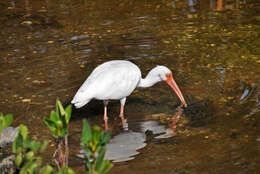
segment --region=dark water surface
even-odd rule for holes
[[[25,1],[8,0],[0,2],[0,97],[0,111],[4,113],[14,113],[15,125],[22,123],[28,125],[32,137],[39,139],[52,139],[41,119],[52,111],[57,97],[67,104],[94,67],[106,61],[116,59],[130,60],[137,64],[145,75],[150,69],[159,64],[169,67],[173,72],[174,77],[184,94],[189,106],[183,113],[175,135],[171,138],[167,128],[171,118],[180,102],[167,85],[162,83],[148,89],[138,89],[128,98],[126,106],[126,116],[128,120],[128,128],[123,129],[119,117],[119,102],[111,102],[109,106],[109,123],[112,129],[113,135],[107,156],[114,161],[125,161],[116,163],[110,173],[158,174],[233,173],[241,174],[248,173],[252,174],[260,173],[260,46],[259,33],[260,29],[259,2],[255,0],[204,0],[200,1],[142,0],[98,0],[94,1],[86,0],[43,0]],[[83,118],[88,118],[91,123],[103,126],[103,104],[99,101],[93,101],[84,108],[73,113],[70,130],[71,167],[79,173],[84,170],[82,161],[75,156],[78,152]],[[50,158],[54,150],[54,141],[46,154],[46,159]]]

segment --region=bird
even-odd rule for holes
[[[142,79],[141,71],[137,65],[129,61],[125,60],[112,60],[103,63],[95,68],[88,77],[78,90],[73,98],[71,102],[76,108],[81,108],[93,99],[100,100],[104,100],[104,115],[105,129],[108,129],[108,125],[107,106],[109,100],[120,100],[120,117],[123,123],[124,119],[124,108],[127,97],[137,88],[146,88],[150,87],[159,82],[163,81],[167,83],[173,90],[177,95],[184,106],[187,107],[187,104],[183,96],[181,91],[178,86],[173,77],[171,70],[165,66],[161,65],[158,65],[149,71],[146,77]]]

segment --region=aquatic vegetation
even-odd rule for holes
[[[4,147],[9,143],[14,141],[14,137],[15,138],[17,134],[17,130],[16,128],[8,127],[9,126],[12,124],[13,120],[13,116],[10,114],[5,115],[5,117],[1,112],[0,114],[0,152],[0,173],[4,173],[13,168],[13,164],[14,156],[12,155],[8,156],[4,156],[2,149]]]
[[[6,146],[8,144],[14,141],[15,137],[16,137],[18,132],[18,128],[10,127],[13,121],[13,116],[12,114],[8,114],[4,116],[1,112],[0,115],[0,148],[2,148]]]
[[[85,152],[84,156],[86,169],[90,174],[103,174],[108,172],[113,166],[108,160],[104,160],[104,156],[106,151],[106,145],[110,139],[110,132],[102,131],[98,126],[94,126],[92,132],[87,120],[83,120],[83,125],[81,145],[84,148]],[[57,159],[54,159],[57,166],[61,173],[68,173],[72,172],[69,168],[65,168],[68,166],[68,158],[69,154],[68,143],[68,126],[71,115],[72,109],[71,105],[67,106],[65,110],[58,98],[56,101],[56,111],[51,111],[50,118],[43,118],[44,123],[45,123],[51,132],[57,143],[57,148],[53,156],[55,158],[57,153]]]
[[[68,166],[68,158],[69,154],[68,139],[68,126],[71,115],[72,109],[71,105],[70,105],[64,109],[59,99],[57,99],[56,102],[56,111],[51,111],[49,119],[45,117],[43,119],[44,122],[51,132],[52,136],[55,138],[57,147],[56,151],[55,151],[53,156],[56,164],[59,169],[63,167]]]
[[[87,171],[91,174],[103,174],[108,172],[113,166],[108,160],[104,160],[104,156],[106,151],[106,144],[109,142],[110,138],[110,132],[101,130],[100,127],[96,126],[93,127],[92,131],[87,121],[83,119],[83,126],[81,144],[85,151],[84,155],[85,163],[85,167]]]
[[[17,135],[12,145],[12,155],[6,158],[8,164],[3,164],[4,167],[0,167],[0,173],[6,173],[35,174],[39,173],[40,174],[72,174],[76,173],[72,169],[68,167],[68,158],[69,154],[68,143],[68,126],[71,115],[72,109],[71,105],[70,105],[64,109],[59,99],[56,99],[56,111],[51,111],[50,118],[43,117],[43,121],[49,129],[56,142],[56,150],[53,156],[56,166],[51,164],[42,165],[42,157],[40,157],[46,149],[49,143],[49,139],[42,142],[30,139],[28,128],[23,124],[19,124]],[[92,131],[86,120],[84,120],[83,125],[81,145],[85,151],[84,158],[86,161],[85,165],[86,167],[86,171],[91,174],[103,174],[108,172],[113,166],[108,160],[104,160],[104,156],[106,151],[106,145],[110,139],[110,132],[103,131],[98,126],[94,126]],[[10,113],[5,116],[1,112],[0,117],[0,131],[12,124],[13,117]],[[1,162],[3,162],[2,155],[1,156]]]
[[[13,121],[13,117],[12,114],[8,114],[4,116],[3,113],[0,113],[0,135],[3,129],[8,127],[9,126],[10,126]]]
[[[56,171],[55,167],[49,164],[42,166],[42,158],[43,157],[37,156],[42,154],[46,149],[50,141],[46,140],[45,140],[41,143],[38,141],[31,140],[27,126],[21,124],[18,129],[18,134],[12,146],[12,151],[15,156],[14,160],[13,161],[13,165],[10,170],[11,171],[6,171],[6,170],[1,168],[0,173],[9,173],[30,174],[55,174],[53,173],[62,174],[74,174],[73,170],[67,167],[63,167],[57,171]]]
[[[48,140],[43,141],[43,143],[36,141],[31,140],[29,136],[28,135],[28,129],[25,125],[21,124],[18,129],[18,134],[12,146],[12,151],[15,155],[15,160],[14,162],[16,171],[13,171],[13,173],[19,173],[23,174],[28,173],[37,173],[40,171],[40,167],[42,163],[42,158],[37,156],[38,154],[42,154],[48,146],[49,142]]]

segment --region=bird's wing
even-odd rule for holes
[[[112,64],[108,62],[105,63],[100,65],[94,69],[87,79],[82,85],[79,89],[79,91],[83,92],[87,90],[89,86],[93,84],[98,81],[102,80],[102,77],[110,72],[113,68],[113,64]]]
[[[79,91],[83,92],[88,91],[88,93],[92,93],[94,98],[101,99],[119,99],[126,96],[130,95],[135,88],[141,77],[141,73],[139,69],[135,64],[129,63],[125,61],[117,61],[119,62],[106,63],[99,66],[95,69],[81,87],[80,87]]]

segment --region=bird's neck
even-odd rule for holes
[[[142,77],[138,85],[138,87],[143,88],[151,87],[152,86],[157,83],[161,81],[160,77],[154,72],[153,71],[152,69],[144,79]]]

